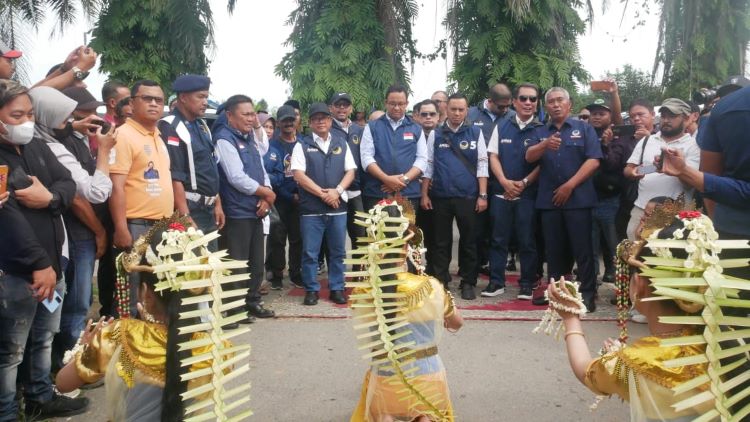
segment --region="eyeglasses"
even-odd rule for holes
[[[419,113],[422,118],[433,117],[435,117],[437,114],[437,112],[421,112]]]
[[[390,102],[386,103],[386,105],[392,108],[404,108],[409,104],[405,103],[399,103]]]
[[[327,115],[315,115],[317,116],[312,116],[310,117],[310,121],[314,123],[318,123],[326,121],[330,117]]]
[[[537,101],[538,98],[535,96],[531,96],[520,95],[519,94],[518,99],[520,102],[529,102],[533,103]]]
[[[580,115],[578,116],[579,120],[588,120],[590,116],[588,115]]]
[[[349,103],[337,103],[332,106],[335,108],[342,109],[347,108],[352,105]]]
[[[131,97],[134,98],[141,98],[143,102],[149,103],[154,102],[159,105],[163,105],[164,103],[164,98],[162,97],[158,97],[146,95],[139,95]]]

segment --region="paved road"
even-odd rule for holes
[[[627,406],[616,397],[603,401],[593,413],[588,408],[595,396],[577,382],[569,368],[562,341],[558,342],[547,336],[530,333],[537,322],[469,320],[459,334],[446,334],[440,346],[440,353],[447,368],[453,403],[458,421],[613,421],[629,420]],[[253,344],[251,370],[241,382],[252,382],[251,407],[256,414],[249,420],[267,422],[305,421],[312,422],[347,421],[359,395],[360,385],[366,366],[357,353],[350,319],[280,318],[275,320],[264,320],[252,325],[252,332],[239,339]],[[584,326],[592,348],[597,349],[605,337],[617,335],[616,326],[611,322],[587,321]],[[72,421],[101,421],[106,419],[103,401],[104,388],[84,393],[93,400],[92,408],[87,414],[68,419]],[[643,326],[631,327],[631,336],[636,337],[646,334]]]

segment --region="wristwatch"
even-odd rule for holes
[[[339,185],[336,186],[336,190],[338,193],[340,197],[343,194],[344,190],[344,188]]]
[[[62,199],[60,195],[56,192],[52,192],[52,197],[48,205],[48,208],[54,210],[58,208],[59,208]]]
[[[403,175],[402,177],[402,181],[406,184],[408,185],[410,181],[410,179],[407,175]]]
[[[479,194],[479,199],[486,200],[488,199],[488,194],[484,193],[480,193],[482,194]]]
[[[74,74],[74,78],[77,80],[84,80],[89,74],[89,72],[85,72],[76,66],[70,69],[72,70]]]
[[[528,178],[524,178],[522,181],[522,182],[524,185],[524,187],[527,187],[529,182],[528,183]]]

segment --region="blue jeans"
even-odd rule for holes
[[[204,235],[217,230],[215,214],[214,216],[215,205],[204,205],[206,204],[187,200],[188,209],[191,217],[197,226],[199,230],[203,231]],[[218,240],[215,239],[208,243],[208,250],[214,252],[218,250]]]
[[[320,291],[320,285],[317,279],[317,268],[319,254],[324,237],[328,252],[328,274],[329,290],[334,291],[344,291],[344,264],[347,229],[347,214],[338,215],[301,215],[300,222],[303,248],[302,259],[302,281],[307,291]]]
[[[8,274],[0,276],[0,342],[0,421],[15,421],[17,417],[17,404],[15,400],[17,375],[24,388],[24,394],[27,400],[42,402],[50,401],[53,396],[52,384],[49,376],[51,368],[51,345],[54,334],[58,331],[62,306],[60,306],[52,313],[32,295],[31,284],[24,279]],[[65,282],[61,280],[57,283],[56,290],[61,296],[65,294]]]
[[[523,288],[531,288],[536,280],[537,254],[535,236],[535,223],[536,219],[535,200],[531,198],[522,198],[511,202],[493,195],[490,203],[491,225],[492,229],[491,246],[489,253],[490,273],[490,283],[497,286],[505,286],[505,273],[507,261],[509,243],[514,234],[517,241],[521,270],[519,285]]]
[[[72,349],[76,343],[85,325],[88,312],[92,302],[92,289],[94,266],[96,259],[96,243],[94,239],[76,239],[69,237],[69,243],[70,259],[65,270],[67,290],[64,298],[60,320],[60,329],[53,342],[53,368],[62,368],[62,361],[65,351]]]
[[[605,273],[614,276],[615,270],[614,262],[618,241],[616,230],[616,218],[620,204],[619,196],[614,196],[616,197],[599,200],[593,211],[592,243],[594,254],[595,275],[599,275],[599,258],[602,254],[605,269]]]

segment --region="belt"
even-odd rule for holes
[[[211,196],[206,196],[193,192],[185,192],[185,196],[187,200],[208,206],[210,206],[214,204],[217,198],[217,195]]]
[[[149,226],[149,227],[155,224],[158,220],[146,219],[127,219],[127,223],[130,224],[138,225]]]
[[[407,358],[422,359],[436,355],[437,355],[438,351],[437,345],[431,347],[417,350],[415,353],[412,354]],[[378,360],[383,359],[387,357],[387,353],[382,353],[371,358],[374,360]],[[395,352],[400,354],[404,352],[409,349],[400,349]]]

